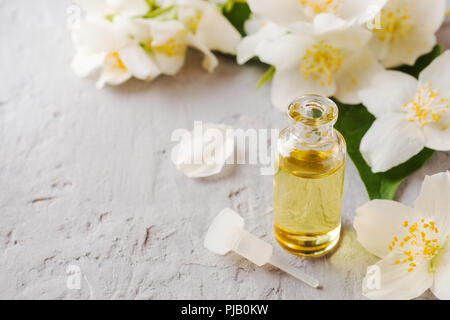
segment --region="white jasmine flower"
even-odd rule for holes
[[[133,76],[142,80],[152,80],[160,74],[173,75],[179,71],[185,62],[185,53],[188,46],[194,47],[206,54],[202,65],[209,71],[214,70],[218,63],[217,59],[211,51],[190,34],[182,23],[175,20],[161,21],[154,19],[128,19],[117,15],[112,22],[106,21],[84,21],[79,29],[74,30],[74,42],[77,48],[77,53],[72,63],[72,67],[77,75],[83,77],[100,68],[102,72],[97,83],[97,88],[102,88],[104,84],[117,85],[126,81]]]
[[[211,176],[219,173],[228,159],[234,154],[234,137],[231,131],[231,127],[221,124],[206,123],[199,126],[195,126],[193,131],[187,132],[181,137],[181,141],[172,149],[172,161],[176,164],[177,169],[184,173],[187,177],[196,178]]]
[[[366,85],[370,77],[384,69],[365,46],[370,36],[370,32],[357,25],[352,25],[336,29],[330,30],[322,33],[286,34],[273,40],[268,37],[260,41],[256,46],[255,51],[260,60],[275,67],[276,71],[272,83],[271,96],[272,104],[277,108],[284,111],[290,102],[299,96],[306,94],[317,94],[329,97],[334,96],[344,103],[354,104],[359,103],[358,90]],[[237,59],[241,62],[245,61],[248,55],[244,59],[241,54]],[[271,28],[270,24],[267,28]]]
[[[300,23],[299,26],[305,26],[301,22],[313,22],[316,18],[320,18],[321,15],[333,15],[350,23],[364,23],[372,19],[379,11],[383,7],[387,0],[293,0],[280,0],[275,3],[271,0],[248,0],[248,3],[253,13],[260,16],[260,17],[281,25],[290,26]]]
[[[140,19],[139,22],[148,26],[147,33],[140,32],[138,39],[140,44],[146,51],[146,52],[156,60],[158,66],[163,74],[172,75],[176,74],[184,64],[185,58],[185,53],[188,46],[198,49],[205,55],[203,62],[203,67],[211,73],[218,64],[218,60],[207,47],[191,34],[181,22],[175,20],[161,21],[154,19]]]
[[[138,43],[129,37],[127,28],[128,24],[126,18],[117,17],[113,22],[99,20],[82,22],[80,28],[73,31],[73,38],[77,51],[72,63],[72,68],[78,76],[84,77],[89,75],[96,70],[101,69],[101,73],[97,83],[97,88],[102,88],[105,84],[116,85],[120,84],[128,80],[133,76],[139,79],[146,80],[152,79],[159,75],[160,71],[154,60],[142,49]]]
[[[219,12],[216,4],[199,0],[153,1],[96,0],[92,1],[79,0],[79,4],[87,11],[87,17],[81,24],[80,28],[74,30],[73,35],[77,53],[72,63],[73,68],[77,75],[84,77],[98,69],[102,69],[101,75],[96,86],[100,88],[107,84],[116,85],[124,82],[133,77],[143,80],[152,80],[160,74],[175,75],[184,64],[186,48],[191,47],[199,50],[204,54],[203,67],[211,72],[219,64],[217,59],[210,50],[219,50],[226,53],[234,53],[241,36]]]
[[[375,266],[375,272],[368,273],[363,281],[363,294],[367,297],[373,299],[414,299],[430,288],[436,297],[443,299],[450,299],[450,248],[449,244],[450,224],[449,214],[450,202],[450,173],[447,172],[425,177],[420,195],[416,200],[412,209],[400,203],[387,200],[374,200],[357,209],[354,224],[357,234],[358,241],[369,251],[382,259]]]
[[[241,35],[219,11],[216,3],[202,0],[177,0],[173,2],[177,5],[178,11],[178,18],[194,36],[196,41],[202,44],[211,50],[217,50],[224,53],[231,54],[236,54],[236,47],[241,39]]]
[[[439,28],[444,20],[445,16],[445,0],[389,0],[381,12],[380,20],[381,24],[381,28],[373,28],[373,36],[369,44],[377,56],[385,67],[393,67],[404,64],[413,65],[418,57],[429,52],[433,48],[436,43],[436,38],[435,33]]]
[[[241,39],[241,35],[233,26],[222,14],[219,10],[218,3],[214,1],[202,0],[165,0],[160,4],[162,8],[166,8],[170,7],[176,9],[176,19],[185,25],[186,29],[194,36],[196,42],[201,43],[210,50],[216,50],[228,54],[236,54],[236,47]]]
[[[359,95],[363,103],[376,118],[372,126],[361,141],[360,150],[365,160],[371,167],[373,172],[381,172],[386,171],[406,161],[418,153],[425,147],[442,151],[450,150],[450,112],[449,108],[450,88],[450,72],[444,72],[450,70],[450,51],[447,51],[431,63],[420,75],[418,80],[411,76],[397,71],[388,71],[375,75],[372,82],[367,88],[360,90]]]

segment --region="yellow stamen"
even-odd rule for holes
[[[105,64],[114,69],[126,70],[126,68],[122,61],[121,60],[119,55],[118,52],[111,52],[107,54],[105,58]]]
[[[153,46],[153,50],[157,53],[162,53],[169,56],[183,55],[186,49],[186,45],[184,41],[183,42],[181,38],[186,34],[186,30],[181,30],[183,31],[178,32],[175,36],[171,38],[163,44],[159,45]]]
[[[324,86],[325,84],[330,85],[332,84],[334,74],[339,71],[343,59],[341,50],[326,43],[322,40],[306,50],[306,52],[302,59],[299,67],[301,72],[306,80],[311,79],[319,81],[320,85]]]
[[[434,267],[432,261],[439,253],[440,251],[439,237],[435,239],[436,229],[435,222],[431,221],[425,221],[425,219],[421,219],[420,222],[415,222],[411,224],[406,220],[402,225],[407,230],[407,235],[402,237],[403,241],[397,244],[398,237],[394,236],[394,241],[388,246],[389,250],[402,256],[402,259],[395,260],[395,264],[404,264],[408,263],[408,272],[413,271],[417,266],[414,260],[418,261],[422,261],[422,258],[430,262],[430,272],[434,272]],[[448,240],[448,235],[445,236]],[[405,248],[403,250],[399,248]]]
[[[197,30],[198,26],[199,23],[202,17],[202,13],[201,11],[197,11],[195,14],[185,19],[184,23],[189,30],[193,33],[195,34]]]
[[[337,13],[340,5],[341,4],[343,0],[299,0],[300,4],[309,8],[316,14],[329,12],[333,13]]]
[[[374,32],[377,36],[380,41],[392,42],[397,41],[404,38],[409,35],[413,27],[413,25],[409,22],[412,16],[408,13],[412,10],[411,6],[414,4],[410,3],[408,5],[402,4],[400,5],[391,0],[381,11],[381,15],[380,20],[382,24],[382,28],[378,29],[374,29]]]
[[[413,99],[403,106],[411,116],[409,120],[410,122],[414,122],[424,128],[428,123],[433,122],[438,123],[444,113],[450,108],[449,99],[440,97],[440,89],[433,90],[431,82],[428,82],[419,89]],[[431,226],[433,229],[435,225],[428,225],[424,228]]]

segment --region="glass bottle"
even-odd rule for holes
[[[274,178],[274,214],[273,221],[275,238],[283,248],[296,255],[316,257],[326,254],[338,243],[340,237],[341,223],[341,207],[345,166],[346,145],[343,136],[333,127],[337,120],[338,114],[338,109],[335,103],[330,99],[315,95],[306,95],[292,102],[289,106],[287,114],[290,126],[281,131],[278,140],[278,152],[277,163]]]

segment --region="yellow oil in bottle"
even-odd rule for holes
[[[341,207],[345,166],[345,143],[340,133],[333,129],[331,124],[326,133],[332,137],[325,147],[315,147],[300,148],[306,144],[300,142],[299,149],[293,143],[287,128],[279,135],[285,137],[284,145],[289,145],[278,156],[278,162],[274,179],[274,214],[273,221],[275,238],[283,248],[296,255],[315,257],[322,256],[331,250],[339,241],[341,225]],[[291,113],[292,119],[297,120],[295,113]],[[313,122],[309,122],[308,126],[314,127]]]

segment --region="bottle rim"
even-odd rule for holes
[[[328,98],[318,95],[310,94],[299,97],[289,104],[287,115],[291,124],[301,124],[311,126],[333,125],[336,123],[338,116],[338,108],[334,101]]]

